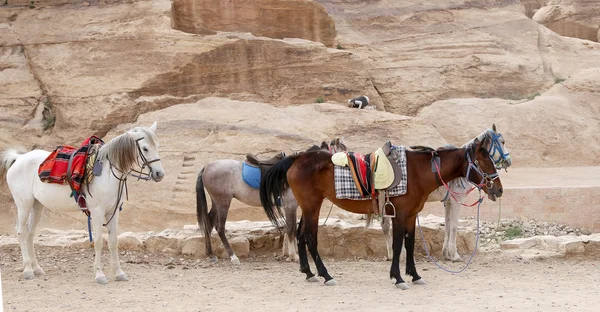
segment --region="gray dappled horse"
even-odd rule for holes
[[[233,264],[239,264],[239,260],[232,249],[225,234],[225,226],[228,213],[233,197],[246,205],[258,207],[262,206],[259,196],[259,190],[251,187],[243,181],[242,176],[243,162],[231,159],[220,159],[205,165],[198,175],[196,187],[197,209],[197,218],[200,229],[204,233],[206,253],[212,263],[218,261],[214,253],[210,238],[213,227],[215,228]],[[286,189],[281,199],[285,210],[286,226],[286,237],[284,241],[282,250],[283,254],[289,256],[290,260],[297,261],[298,257],[296,238],[297,209],[298,205],[290,189]],[[347,151],[342,139],[337,138],[329,143],[323,141],[321,146],[314,145],[307,150],[323,150],[334,153],[338,151]],[[209,193],[212,205],[212,209],[208,211],[207,201],[204,189]],[[280,153],[280,159],[286,156]]]

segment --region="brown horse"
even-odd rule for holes
[[[479,186],[492,201],[503,194],[502,185],[493,162],[487,151],[491,141],[488,133],[484,132],[460,148],[454,148],[434,150],[430,148],[414,147],[420,150],[406,151],[407,169],[407,191],[405,195],[390,198],[395,210],[395,217],[392,221],[393,227],[393,256],[390,275],[399,289],[409,288],[400,275],[399,261],[403,242],[406,238],[406,274],[412,276],[412,282],[416,284],[424,284],[416,269],[414,259],[415,225],[417,215],[423,208],[429,194],[439,187],[438,180],[432,170],[432,157],[439,157],[441,181],[450,181],[459,177],[465,177],[471,182]],[[278,227],[282,219],[281,208],[275,199],[281,196],[283,190],[289,185],[302,211],[297,237],[301,272],[306,274],[306,280],[313,282],[318,280],[310,270],[306,249],[308,247],[317,268],[319,276],[324,277],[326,285],[336,285],[335,280],[329,275],[317,250],[318,219],[322,202],[326,198],[339,207],[352,213],[367,214],[372,213],[372,203],[368,200],[359,200],[337,199],[334,183],[334,166],[331,160],[332,154],[324,151],[310,151],[287,157],[271,168],[261,182],[260,196],[263,207],[270,220]],[[391,208],[386,214],[392,214]]]

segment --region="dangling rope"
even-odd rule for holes
[[[445,268],[436,262],[430,254],[429,250],[428,250],[427,246],[420,223],[419,218],[417,213],[417,222],[421,238],[423,242],[423,246],[429,259],[438,267],[443,270],[450,273],[457,274],[462,272],[467,269],[476,253],[478,248],[478,244],[480,235],[480,206],[482,202],[484,197],[481,196],[481,190],[480,193],[480,197],[478,201],[477,212],[477,223],[476,238],[476,242],[474,250],[466,264],[461,270],[457,271],[450,270]]]
[[[333,207],[333,203],[332,203],[328,214],[322,225],[323,226],[325,225],[329,217]]]

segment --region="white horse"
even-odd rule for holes
[[[103,242],[102,229],[103,223],[107,219],[108,235],[108,245],[111,255],[111,268],[117,281],[127,281],[128,277],[121,269],[118,257],[117,230],[119,215],[119,208],[123,199],[123,185],[134,166],[140,166],[142,171],[147,167],[149,170],[148,177],[157,182],[162,180],[164,173],[158,152],[159,143],[155,134],[157,126],[156,122],[150,127],[136,127],[111,140],[100,148],[97,157],[102,163],[101,175],[95,177],[89,185],[82,187],[84,192],[93,196],[87,196],[87,207],[90,212],[95,252],[94,268],[97,282],[104,285],[109,282],[102,270],[101,257]],[[54,210],[78,210],[78,205],[71,196],[72,190],[68,185],[42,182],[38,175],[38,168],[50,153],[42,150],[34,150],[21,155],[15,150],[9,149],[0,154],[0,182],[5,178],[18,210],[18,218],[16,227],[23,259],[23,272],[25,279],[31,279],[36,275],[45,275],[44,271],[39,265],[35,256],[33,240],[36,229],[45,207]]]
[[[447,183],[451,191],[449,191],[442,185],[428,196],[427,202],[443,202],[445,209],[445,237],[442,251],[444,259],[456,262],[462,261],[457,249],[456,243],[457,227],[462,205],[461,202],[467,197],[467,193],[472,187],[471,183],[465,178],[460,177]],[[488,147],[488,152],[497,169],[507,169],[512,163],[509,150],[505,147],[505,141],[501,133],[497,131],[495,124],[493,124],[492,129],[488,129],[484,134],[490,137],[490,144]],[[381,221],[382,229],[386,242],[388,254],[388,260],[392,259],[393,252],[392,248],[391,225],[389,218],[383,217]],[[453,196],[449,193],[452,192],[457,195]]]

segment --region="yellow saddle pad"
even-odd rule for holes
[[[332,155],[331,159],[334,165],[340,166],[344,167],[348,165],[348,157],[346,153],[344,152],[339,152]]]
[[[374,187],[376,190],[387,189],[394,181],[395,177],[393,168],[391,164],[381,148],[379,148],[375,153],[377,161],[376,169],[373,176],[374,183]]]

